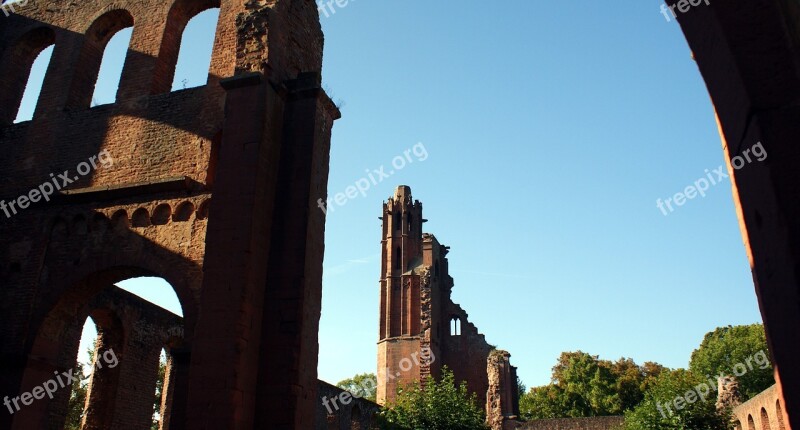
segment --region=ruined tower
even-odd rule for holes
[[[478,395],[479,408],[486,404],[490,381],[487,372],[487,361],[493,348],[468,320],[468,315],[459,305],[452,302],[450,293],[455,282],[449,273],[447,254],[450,248],[439,243],[434,235],[422,232],[423,222],[422,204],[412,198],[410,186],[399,186],[393,195],[383,205],[382,223],[379,336],[378,351],[378,378],[377,401],[382,404],[392,401],[399,386],[415,381],[421,381],[429,375],[438,378],[444,365],[452,370],[457,381],[465,381],[470,391]],[[490,391],[511,393],[516,386],[516,369],[508,363],[506,372],[493,380],[496,385]],[[518,407],[514,406],[513,396],[509,395],[503,407],[508,416],[517,415]]]

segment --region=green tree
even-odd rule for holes
[[[77,376],[72,384],[64,430],[80,430],[88,388],[88,377],[84,376],[84,365],[81,363],[77,363],[73,374]]]
[[[83,418],[86,399],[88,395],[88,384],[91,372],[87,375],[84,374],[87,368],[91,370],[94,362],[94,356],[96,345],[96,340],[94,340],[87,350],[89,358],[87,363],[83,363],[77,362],[73,372],[74,380],[72,384],[70,398],[68,404],[67,414],[65,422],[65,430],[80,430],[82,417]]]
[[[538,419],[618,415],[635,407],[644,398],[644,392],[652,382],[665,368],[658,364],[649,362],[642,366],[637,365],[632,359],[622,358],[615,362],[604,360],[581,351],[562,353],[553,369],[551,384],[534,388],[520,399],[520,413],[524,419]]]
[[[698,349],[692,353],[690,368],[696,375],[715,379],[720,375],[735,376],[739,382],[739,389],[744,401],[748,400],[771,386],[775,383],[764,329],[762,323],[753,325],[720,327],[706,335]]]
[[[381,429],[388,430],[488,430],[482,409],[477,406],[477,397],[474,393],[470,395],[464,382],[457,386],[453,373],[445,367],[441,380],[437,381],[430,377],[425,381],[424,388],[416,382],[398,389],[397,396],[394,402],[380,412],[378,417]]]
[[[661,372],[644,396],[644,400],[634,409],[625,413],[624,430],[727,430],[729,419],[717,413],[715,405],[716,396],[707,384],[703,389],[702,385],[708,382],[705,378],[683,369],[672,371]],[[699,393],[706,393],[703,397]]]
[[[363,373],[341,381],[336,384],[337,387],[345,390],[358,397],[375,402],[376,401],[377,379],[374,373]]]
[[[160,426],[161,416],[160,417],[162,399],[166,376],[166,356],[162,352],[159,362],[159,367],[158,376],[154,398],[154,410],[152,418],[151,430],[158,430]]]

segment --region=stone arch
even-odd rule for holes
[[[201,203],[198,209],[197,210],[197,219],[203,220],[207,218],[208,216],[209,207],[210,203],[210,199],[206,199],[201,202]]]
[[[126,231],[130,226],[130,221],[126,210],[121,209],[114,212],[111,218],[111,224],[115,230],[119,231],[117,232]]]
[[[761,430],[771,430],[771,428],[769,416],[765,408],[764,409],[762,406],[760,416],[761,414]]]
[[[95,212],[91,219],[90,229],[93,234],[101,235],[108,231],[111,225],[110,220],[101,212]]]
[[[165,267],[172,266],[177,262],[157,262],[164,257],[142,256],[134,259],[134,265],[120,267],[117,262],[125,256],[111,256],[86,263],[62,279],[55,277],[51,285],[42,285],[43,290],[58,294],[50,294],[51,300],[40,305],[37,314],[40,318],[32,322],[31,331],[34,335],[27,353],[28,360],[21,378],[20,392],[26,392],[57,374],[74,368],[83,324],[89,315],[98,327],[99,338],[97,351],[102,352],[110,349],[124,356],[124,345],[132,326],[118,323],[122,317],[104,308],[93,307],[92,300],[105,292],[106,288],[126,279],[144,276],[154,276],[163,278],[172,286],[184,311],[185,328],[180,330],[181,341],[176,341],[176,337],[165,338],[166,343],[174,346],[181,355],[182,378],[172,390],[184,397],[188,396],[188,365],[191,346],[184,333],[191,335],[197,315],[197,303],[186,282],[178,273],[158,272]],[[63,428],[70,390],[59,390],[50,402],[46,398],[18,412],[15,418],[27,424],[37,423],[36,428]],[[95,392],[94,409],[87,408],[86,415],[95,426],[90,428],[109,428],[109,415],[117,406],[107,401],[115,395],[119,378],[110,368],[98,376],[98,385],[90,382],[91,391]],[[152,414],[152,399],[148,412]],[[185,404],[186,398],[180,401]]]
[[[756,427],[755,422],[752,415],[748,414],[748,419],[747,417],[748,423],[748,430],[756,430]]]
[[[140,207],[134,211],[131,217],[131,226],[136,228],[147,227],[151,225],[151,222],[149,214],[146,208]]]
[[[90,106],[106,46],[112,37],[122,29],[133,27],[134,19],[130,12],[124,9],[114,9],[103,14],[92,23],[84,35],[83,42],[76,65],[77,68],[73,74],[66,106],[67,108],[82,109]]]
[[[7,125],[12,123],[17,116],[26,86],[34,61],[45,49],[56,43],[56,33],[51,27],[39,27],[29,31],[15,41],[3,56],[0,66],[0,74],[5,77],[0,82],[0,105],[4,107],[0,112],[0,125]]]
[[[71,231],[79,235],[83,235],[88,233],[88,224],[86,218],[83,214],[78,214],[74,216],[72,222],[72,226]]]
[[[152,221],[152,225],[166,225],[169,221],[172,214],[172,207],[168,204],[164,203],[157,206],[153,212]]]
[[[354,405],[351,410],[350,425],[350,430],[361,430],[362,428],[361,424],[362,416],[361,410],[358,405]]]
[[[182,222],[189,221],[191,217],[195,210],[194,204],[189,201],[184,201],[178,205],[172,217],[173,221],[178,222]]]
[[[778,425],[778,430],[785,430],[786,427],[784,422],[783,411],[781,405],[781,400],[779,399],[777,400],[776,401],[776,413]]]
[[[742,427],[741,421],[737,419],[734,423],[734,430],[743,430]]]
[[[166,27],[159,51],[151,93],[156,94],[166,93],[170,91],[174,76],[180,50],[183,33],[188,22],[196,15],[206,10],[220,7],[220,0],[176,0],[172,5],[168,13]]]

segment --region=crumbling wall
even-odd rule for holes
[[[112,283],[138,276],[161,276],[174,287],[186,316],[186,346],[170,359],[178,363],[171,428],[311,428],[318,384],[316,376],[325,218],[315,201],[326,198],[331,127],[340,113],[321,88],[322,36],[315,3],[309,0],[134,0],[38,1],[19,2],[13,14],[0,20],[0,107],[0,199],[8,203],[65,173],[64,188],[11,216],[0,213],[0,391],[13,396],[35,384],[39,375],[64,368],[79,330],[76,310]],[[195,14],[212,7],[220,8],[207,86],[170,92],[184,27]],[[134,25],[116,100],[113,104],[91,107],[91,98],[106,43],[120,29]],[[50,44],[56,44],[32,120],[13,124],[31,66],[37,55]],[[0,414],[1,428],[42,428],[43,413],[24,416]],[[73,177],[76,167],[103,153],[114,162]]]

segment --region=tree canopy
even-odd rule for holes
[[[374,373],[363,373],[341,381],[336,384],[336,386],[349,392],[357,398],[363,398],[374,402],[376,401],[377,379]]]
[[[722,327],[706,334],[699,348],[693,352],[691,357],[690,368],[696,375],[708,378],[716,378],[720,375],[735,376],[739,383],[739,391],[742,396],[742,401],[748,400],[771,386],[775,383],[772,365],[770,361],[767,343],[763,324]]]

